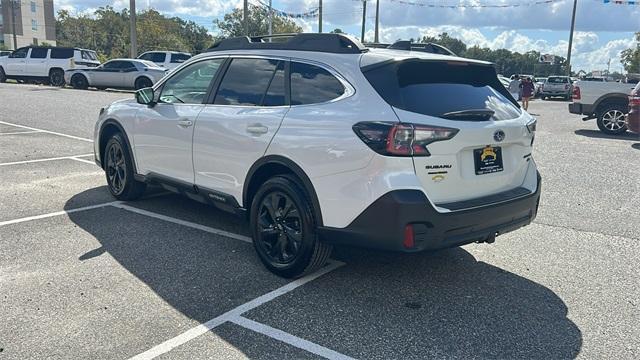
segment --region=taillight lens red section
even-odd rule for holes
[[[638,96],[630,96],[629,99],[629,106],[640,106],[640,95],[636,95]]]
[[[459,130],[453,128],[405,123],[379,122],[359,122],[353,126],[353,129],[360,139],[373,150],[380,154],[388,156],[431,156],[426,146],[437,141],[449,140],[455,136]]]
[[[573,92],[572,96],[574,100],[580,100],[581,98],[581,92],[579,87],[574,85]]]

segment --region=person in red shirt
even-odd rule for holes
[[[528,110],[529,100],[534,95],[535,91],[535,87],[531,78],[527,77],[525,77],[521,85],[522,91],[522,105],[525,111]]]

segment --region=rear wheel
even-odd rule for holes
[[[152,81],[149,79],[145,77],[141,77],[135,80],[135,89],[138,90],[143,88],[152,87],[153,85]]]
[[[85,76],[84,75],[76,74],[71,79],[71,85],[76,89],[87,89],[88,87],[88,82]]]
[[[627,129],[625,121],[626,117],[627,107],[621,103],[619,104],[612,104],[606,105],[598,111],[597,124],[599,129],[603,132],[607,134],[615,135],[624,133]]]
[[[253,199],[250,215],[253,243],[259,258],[268,269],[277,275],[288,278],[294,278],[313,272],[325,264],[332,250],[331,246],[320,241],[316,232],[317,222],[307,195],[303,188],[295,178],[287,176],[277,176],[265,182],[260,188]]]
[[[116,133],[108,140],[103,156],[103,161],[108,187],[112,195],[119,200],[134,200],[142,196],[146,188],[146,184],[135,180],[133,168],[133,160],[122,136],[120,133]]]
[[[3,69],[3,68],[0,67],[0,83],[2,83],[6,82],[7,78],[6,79],[6,75]]]
[[[49,82],[52,86],[56,86],[59,87],[64,86],[65,82],[64,78],[64,74],[63,70],[59,69],[53,69],[50,71],[49,78]]]

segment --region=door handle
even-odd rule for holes
[[[178,121],[178,125],[185,128],[193,125],[193,122],[190,120],[183,119],[185,120],[180,120]]]
[[[256,135],[266,134],[268,131],[268,127],[258,123],[254,124],[248,125],[246,131],[249,133]]]

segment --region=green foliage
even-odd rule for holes
[[[338,28],[336,28],[329,33],[339,34],[343,34],[344,33],[342,29]]]
[[[4,51],[8,50],[8,48],[5,44],[0,44],[0,50],[6,50]]]
[[[231,13],[227,13],[222,20],[216,19],[214,22],[223,37],[245,36],[244,30],[243,13],[243,9],[234,9]],[[268,34],[268,9],[259,6],[249,5],[249,36],[255,36]],[[290,19],[274,15],[272,18],[272,34],[293,33],[297,33],[302,32],[302,28]]]
[[[621,56],[621,62],[626,70],[630,73],[640,73],[640,32],[635,33],[636,41],[636,45],[635,49],[633,48],[622,51]]]
[[[75,17],[65,10],[59,10],[56,25],[56,33],[59,46],[79,47],[96,50],[101,61],[112,58],[129,57],[130,41],[130,21],[128,9],[117,12],[111,6],[98,8],[92,16],[82,15]],[[149,9],[137,14],[138,53],[142,53],[150,50],[171,50],[198,53],[207,48],[213,43],[213,38],[208,32],[206,28],[198,25],[192,21],[186,21],[176,17],[172,18],[166,17],[155,10]]]
[[[534,51],[530,51],[523,54],[505,49],[501,49],[493,50],[489,48],[482,48],[478,46],[469,47],[462,41],[452,37],[446,33],[442,33],[435,37],[422,37],[421,42],[425,43],[429,42],[438,44],[446,47],[455,53],[459,56],[469,58],[486,61],[494,63],[498,73],[508,76],[515,74],[525,74],[539,76],[545,76],[562,74],[566,71],[563,70],[566,59],[562,57],[557,57],[556,64],[551,65],[539,63],[540,52]]]

